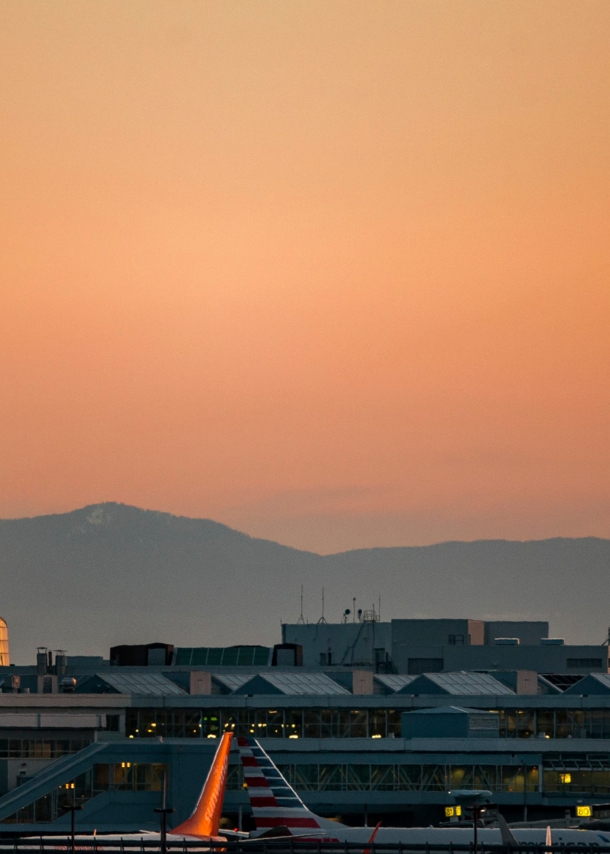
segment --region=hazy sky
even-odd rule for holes
[[[219,520],[249,533],[324,552],[361,546],[427,543],[447,539],[610,535],[610,3],[606,0],[424,0],[195,0],[4,1],[0,9],[0,221],[1,516],[37,515],[108,500]]]

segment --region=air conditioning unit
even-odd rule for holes
[[[501,645],[514,646],[520,644],[520,638],[495,638],[494,641],[495,645]]]
[[[541,645],[558,646],[563,646],[566,641],[562,638],[542,638],[540,641]]]

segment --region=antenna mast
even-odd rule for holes
[[[303,609],[303,585],[301,585],[300,600],[300,614],[299,618],[297,622],[297,625],[302,625],[305,623]]]
[[[318,624],[326,624],[327,622],[325,618],[325,591],[323,586],[322,591],[322,610],[320,619],[318,620]]]

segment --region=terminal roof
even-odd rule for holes
[[[96,678],[118,693],[125,694],[162,696],[173,695],[185,695],[185,691],[169,679],[158,673],[105,673],[103,674],[96,674]]]
[[[413,682],[417,677],[413,675],[399,674],[376,674],[373,679],[393,693],[399,692],[406,686]]]
[[[250,679],[233,693],[240,694],[262,694],[307,695],[347,695],[351,693],[329,677],[322,673],[282,673],[265,673],[258,674]]]
[[[212,680],[218,683],[225,688],[232,692],[238,689],[252,678],[252,674],[236,673],[220,673],[214,672],[212,675]]]
[[[461,696],[470,695],[514,695],[513,691],[490,675],[485,673],[459,671],[446,673],[429,673],[419,676],[400,693],[417,694],[448,694]]]

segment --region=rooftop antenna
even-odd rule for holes
[[[379,593],[378,604],[378,614],[379,620],[381,623],[381,596]]]
[[[322,610],[320,619],[318,620],[318,624],[326,624],[327,622],[325,618],[325,591],[323,586],[322,591]]]
[[[303,585],[301,585],[300,602],[300,614],[299,618],[297,622],[297,625],[302,625],[305,623],[303,609]]]
[[[352,616],[353,617],[352,621],[355,622],[356,614],[356,597],[353,597],[353,601]]]

